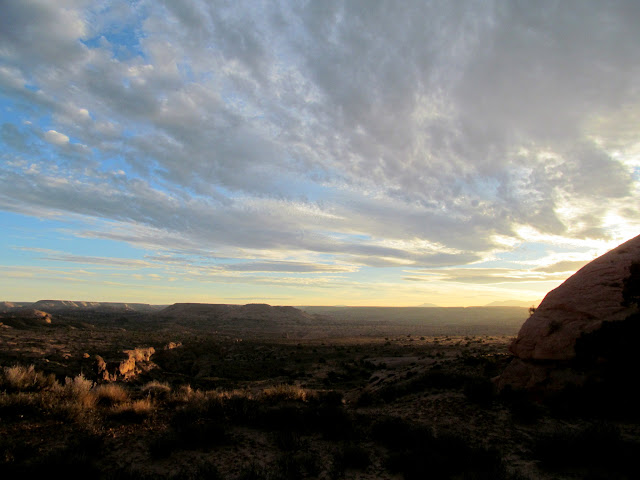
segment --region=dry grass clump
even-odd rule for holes
[[[112,406],[110,412],[113,415],[125,419],[136,420],[140,420],[151,415],[154,412],[155,406],[153,402],[149,397],[132,401],[126,401]]]
[[[304,402],[310,398],[310,392],[296,385],[290,385],[283,384],[268,388],[267,388],[262,391],[262,397],[266,400],[271,402],[286,401],[300,401]]]
[[[171,403],[182,404],[187,404],[194,405],[207,402],[207,395],[202,391],[197,389],[193,389],[190,385],[181,385],[178,389],[174,391],[169,395],[168,399]]]
[[[93,389],[93,394],[95,395],[97,404],[103,406],[113,406],[127,402],[129,399],[129,395],[125,388],[120,385],[112,383],[99,385]]]
[[[95,406],[97,402],[97,399],[93,392],[94,382],[86,378],[81,373],[74,378],[66,377],[64,386],[61,389],[61,396],[65,398],[69,402],[74,404],[80,408],[91,408]]]
[[[152,398],[158,398],[163,399],[168,397],[171,392],[170,384],[156,381],[151,381],[141,387],[141,391],[147,395]]]
[[[25,366],[19,365],[9,367],[4,367],[1,372],[0,377],[0,388],[10,391],[37,391],[54,388],[58,383],[54,375],[35,371],[34,365]]]

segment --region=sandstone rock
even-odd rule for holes
[[[510,350],[516,357],[497,380],[499,389],[507,387],[542,392],[560,391],[568,386],[578,386],[602,384],[613,390],[624,386],[612,384],[622,371],[628,372],[631,364],[635,364],[636,337],[640,330],[640,236],[637,236],[589,263],[555,289],[548,293],[540,305],[522,327]]]
[[[521,359],[546,360],[567,360],[575,358],[575,341],[582,335],[599,329],[604,321],[621,321],[638,311],[637,297],[640,286],[638,279],[640,264],[640,235],[630,240],[586,265],[557,288],[549,292],[535,312],[523,325],[515,341],[510,348],[511,352]]]
[[[163,349],[164,350],[170,350],[181,347],[182,346],[182,342],[170,342],[164,346]]]
[[[98,355],[95,356],[96,362],[95,368],[98,379],[104,381],[115,381],[122,380],[127,381],[133,379],[139,374],[151,370],[157,366],[151,360],[151,356],[156,352],[152,346],[146,348],[139,348],[122,351],[128,358],[108,362]]]

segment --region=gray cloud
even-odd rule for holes
[[[640,110],[640,34],[635,21],[639,14],[637,2],[481,2],[409,1],[392,8],[383,3],[330,1],[301,3],[141,2],[133,6],[122,2],[8,2],[0,19],[0,85],[14,103],[15,116],[6,117],[0,134],[6,148],[0,168],[0,208],[32,214],[45,211],[83,215],[124,226],[120,231],[95,230],[84,233],[163,249],[221,251],[258,257],[260,250],[327,256],[354,265],[436,267],[474,263],[504,246],[496,241],[498,235],[519,240],[518,228],[524,225],[543,233],[588,238],[608,238],[606,219],[612,212],[633,224],[637,212],[630,207],[640,178],[607,144],[623,151],[637,139],[617,127]],[[226,267],[262,271],[341,271],[320,262],[267,263],[258,261]],[[483,275],[466,278],[469,282],[492,281]]]
[[[404,280],[416,282],[429,282],[436,278],[443,281],[450,282],[483,285],[500,284],[556,281],[563,280],[567,276],[561,275],[556,275],[557,272],[562,272],[562,270],[548,270],[544,269],[520,270],[501,268],[452,268],[448,269],[427,271],[416,271],[414,275],[404,276]]]

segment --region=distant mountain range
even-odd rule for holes
[[[4,311],[8,311],[20,308],[27,308],[56,313],[62,311],[95,311],[100,310],[137,312],[148,313],[158,311],[165,307],[161,305],[152,305],[140,303],[106,302],[79,301],[59,300],[39,300],[35,302],[10,302],[6,301],[0,302],[0,312]]]

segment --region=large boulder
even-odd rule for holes
[[[637,236],[589,263],[547,295],[537,309],[523,325],[517,337],[509,348],[515,358],[498,379],[498,386],[501,390],[507,387],[534,391],[542,395],[572,387],[582,387],[586,385],[599,385],[617,389],[621,385],[612,385],[613,378],[624,377],[620,373],[631,369],[630,365],[636,363],[637,335],[640,331],[640,236]]]

